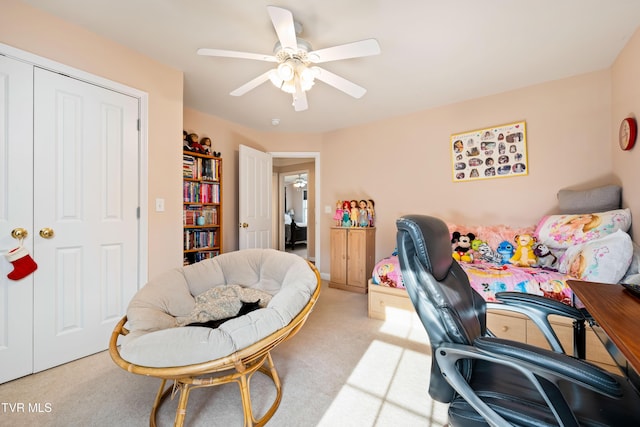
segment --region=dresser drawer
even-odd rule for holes
[[[495,312],[489,311],[487,314],[487,326],[497,337],[522,342],[526,342],[526,318],[522,316],[509,314],[510,315],[498,314]]]
[[[377,285],[375,285],[369,282],[368,293],[368,314],[370,318],[386,320],[387,308],[406,310],[411,312],[415,311],[413,305],[405,289],[393,288]]]

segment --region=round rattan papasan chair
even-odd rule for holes
[[[277,410],[282,396],[281,385],[270,351],[282,342],[290,338],[303,326],[319,295],[321,280],[316,267],[297,255],[270,249],[248,249],[224,254],[190,265],[168,271],[153,279],[137,292],[129,304],[126,315],[115,328],[110,339],[109,351],[112,358],[118,366],[131,373],[156,377],[162,380],[151,411],[150,426],[156,426],[156,413],[167,396],[177,389],[180,394],[174,425],[180,426],[184,423],[190,389],[236,382],[240,388],[245,426],[264,425]],[[257,370],[271,378],[276,390],[276,397],[267,412],[259,419],[255,418],[251,405],[250,378]],[[200,326],[182,326],[207,317],[221,317],[223,311],[234,311],[245,302],[254,302],[258,295],[262,308],[228,320],[216,329]],[[223,310],[216,306],[214,296],[224,301]],[[165,388],[167,380],[173,382]]]

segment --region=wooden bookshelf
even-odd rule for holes
[[[184,265],[188,265],[218,255],[222,252],[222,158],[193,152],[183,151],[183,243]]]

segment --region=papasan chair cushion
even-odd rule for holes
[[[137,365],[151,367],[174,367],[202,363],[227,356],[264,338],[287,325],[305,307],[318,285],[316,276],[305,260],[292,254],[270,249],[249,249],[224,254],[184,267],[170,270],[148,282],[134,297],[128,306],[127,315],[129,333],[121,339],[120,355],[124,360]],[[216,329],[178,325],[192,314],[196,303],[195,297],[213,288],[239,284],[242,288],[265,292],[271,296],[266,307],[242,316],[229,320]]]

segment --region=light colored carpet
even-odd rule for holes
[[[283,385],[283,396],[279,409],[267,425],[289,427],[320,426],[332,427],[345,426],[446,426],[446,406],[430,400],[427,389],[431,358],[426,334],[415,314],[399,311],[389,311],[387,322],[367,318],[367,296],[330,288],[325,282],[315,309],[298,335],[273,350],[272,355]],[[130,374],[117,367],[105,351],[65,365],[0,385],[0,426],[149,426],[149,413],[160,380]],[[242,426],[242,411],[238,388],[234,383],[217,387],[193,390],[190,396],[185,426]],[[255,374],[251,384],[255,410],[259,413],[265,411],[274,394],[263,374]],[[178,399],[166,401],[159,413],[158,422],[160,426],[172,426]]]

